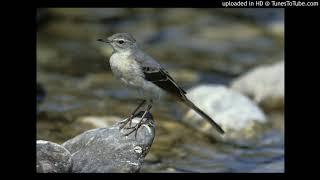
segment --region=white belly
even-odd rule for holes
[[[118,53],[116,53],[111,56],[110,61],[110,66],[112,71],[115,76],[128,86],[133,88],[139,91],[139,95],[140,95],[142,99],[151,100],[156,100],[160,98],[163,93],[162,89],[161,89],[157,86],[151,82],[144,79],[144,75],[141,69],[139,64],[135,61],[131,59],[127,58],[127,54],[123,53],[122,54]]]
[[[110,66],[113,73],[116,77],[122,81],[127,85],[134,86],[141,86],[138,81],[140,77],[143,77],[143,73],[140,68],[138,63],[131,59],[127,58],[128,57],[127,54],[123,53],[122,54],[118,53],[114,54],[113,54],[110,59]]]

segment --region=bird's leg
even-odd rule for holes
[[[133,129],[137,127],[139,125],[137,124],[141,124],[140,123],[143,119],[147,113],[148,111],[149,113],[149,111],[152,107],[152,105],[148,105],[142,116],[142,117],[139,122],[139,123],[138,123],[134,126],[132,128],[130,124],[130,126],[125,128],[126,129]]]
[[[146,124],[147,118],[144,122],[143,120],[148,112],[149,112],[152,107],[152,105],[148,105],[147,109],[146,110],[142,116],[139,122],[140,123],[137,123],[134,127],[130,128],[126,128],[129,129],[134,129],[128,133],[125,134],[125,136],[127,136],[134,132],[135,132],[135,139],[136,137],[138,129],[142,126],[140,125],[143,125],[145,122]]]
[[[120,124],[124,124],[120,126],[120,129],[124,128],[127,123],[130,122],[129,125],[131,128],[131,123],[134,116],[138,110],[138,108],[139,110],[141,106],[145,104],[146,100],[143,100],[136,108],[127,119],[124,120],[119,122]]]

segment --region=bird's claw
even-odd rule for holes
[[[138,121],[140,122],[138,123],[132,127],[126,128],[124,129],[133,129],[133,130],[123,135],[127,136],[134,132],[135,132],[135,139],[137,135],[137,133],[140,127],[144,124],[146,124],[147,120],[140,119],[142,120]]]
[[[129,121],[129,127],[131,127],[133,117],[135,116],[133,115],[130,116],[130,117],[126,119],[119,122],[117,123],[119,124],[123,124],[119,126],[121,127],[119,128],[120,130],[124,128],[127,124]]]
[[[131,125],[128,125],[130,126],[123,129],[135,129],[139,123],[131,127]]]
[[[124,135],[124,136],[128,136],[134,132],[135,132],[135,138],[136,138],[138,130],[140,127],[141,126],[135,127],[137,126],[133,127],[133,130],[125,134]]]

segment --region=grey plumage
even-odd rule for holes
[[[158,62],[148,55],[139,49],[133,36],[127,33],[119,33],[113,35],[108,38],[106,42],[110,43],[114,51],[110,59],[110,66],[114,75],[122,81],[129,86],[137,89],[141,92],[142,98],[146,100],[148,105],[148,110],[152,109],[151,108],[152,102],[159,99],[163,91],[168,92],[182,102],[194,110],[198,113],[205,119],[219,132],[223,134],[224,132],[220,126],[210,117],[200,109],[196,106],[186,97],[186,93],[174,80],[169,74]]]

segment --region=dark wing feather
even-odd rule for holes
[[[164,90],[176,96],[181,98],[185,98],[184,94],[186,94],[186,93],[182,88],[178,86],[171,76],[165,70],[161,68],[160,69],[156,68],[146,67],[142,67],[143,72],[145,76],[145,79],[152,82]]]
[[[143,67],[142,69],[145,75],[145,79],[152,82],[157,85],[157,86],[178,97],[187,105],[198,113],[212,125],[219,133],[223,134],[224,130],[209,116],[200,109],[195,105],[185,96],[186,92],[176,84],[172,77],[163,69],[162,68],[158,69],[153,69],[149,67]]]
[[[149,56],[145,54],[140,51],[135,51],[130,57],[130,58],[134,58],[140,65],[144,74],[146,80],[151,82],[153,83],[162,89],[177,97],[188,106],[194,110],[198,113],[205,119],[222,134],[224,133],[223,129],[210,117],[200,109],[196,106],[185,96],[186,92],[180,87],[177,84],[169,74],[169,73],[162,68],[161,67],[156,61]]]

